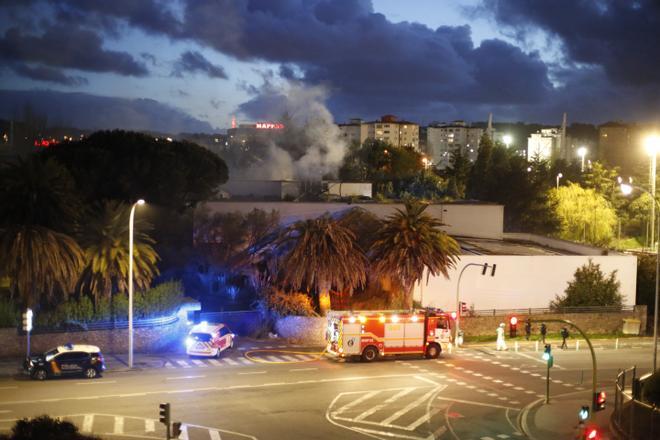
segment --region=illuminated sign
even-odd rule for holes
[[[257,122],[254,126],[258,129],[274,129],[278,130],[284,128],[284,125],[280,123],[266,122]]]
[[[39,139],[34,141],[34,146],[37,147],[42,147],[46,148],[50,146],[59,143],[54,139]]]

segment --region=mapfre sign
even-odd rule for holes
[[[257,122],[254,126],[258,129],[275,129],[275,130],[284,128],[284,125],[280,123],[266,122]]]

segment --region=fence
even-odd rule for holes
[[[609,313],[634,312],[636,306],[584,306],[582,307],[569,307],[547,308],[532,308],[510,309],[494,309],[470,310],[464,314],[468,316],[501,316],[522,314],[523,315],[558,314],[579,313]]]
[[[641,384],[637,374],[637,370],[634,365],[633,367],[620,371],[616,380],[614,404],[615,406],[611,420],[617,434],[622,438],[633,440],[656,439],[660,436],[660,408],[638,400],[641,389]],[[628,386],[628,379],[630,382]]]
[[[96,330],[106,330],[123,329],[128,328],[128,321],[105,321],[87,322],[69,321],[63,323],[59,326],[55,327],[35,327],[30,333],[35,334],[62,333],[91,331]],[[168,325],[174,323],[180,318],[174,313],[173,315],[153,318],[141,319],[133,320],[133,328],[142,328]],[[26,333],[21,328],[18,333],[22,335]]]

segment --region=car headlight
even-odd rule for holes
[[[187,339],[186,337],[185,343],[186,347],[189,347],[194,344],[194,340],[192,338],[188,337]]]

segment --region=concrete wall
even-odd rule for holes
[[[105,353],[126,353],[128,349],[128,329],[117,329],[113,330],[103,330],[76,332],[37,334],[31,336],[31,353],[43,352],[56,346],[67,343],[96,345]],[[172,324],[147,328],[134,328],[134,352],[154,352],[176,348],[183,343],[188,330],[185,320],[180,319]],[[19,335],[15,328],[2,328],[0,332],[0,357],[23,357],[26,353],[26,336]]]
[[[333,195],[341,197],[360,196],[372,198],[372,183],[368,182],[343,182],[327,181],[327,192],[328,195]]]
[[[394,212],[396,208],[403,209],[403,204],[386,204],[372,203],[356,204],[312,202],[267,202],[245,201],[214,201],[204,203],[200,209],[208,209],[210,214],[217,212],[241,212],[246,213],[256,208],[269,212],[275,210],[279,212],[283,222],[288,223],[299,220],[315,218],[327,212],[336,213],[350,209],[356,206],[372,212],[382,218]],[[442,228],[451,235],[495,239],[501,240],[503,236],[503,206],[487,204],[434,204],[427,207],[427,212],[442,221],[446,225]]]
[[[562,314],[535,314],[531,315],[521,314],[515,314],[519,321],[517,329],[519,335],[524,335],[524,322],[529,316],[532,321],[532,335],[538,336],[541,322],[550,319],[564,319],[569,320],[588,333],[599,333],[614,334],[622,332],[623,319],[640,319],[640,330],[642,335],[646,327],[646,306],[637,306],[634,311],[615,313],[584,313]],[[508,338],[509,324],[508,320],[511,315],[504,316],[491,316],[463,317],[459,325],[466,335],[473,336],[490,335],[495,336],[498,325],[503,322],[506,326],[506,333]],[[558,333],[564,323],[546,323],[549,333]],[[578,333],[569,328],[569,332],[574,336]]]
[[[425,281],[415,287],[415,298],[421,301],[423,306],[438,307],[448,311],[456,310],[456,292],[458,277],[461,269],[468,263],[488,264],[498,264],[494,278],[489,275],[481,276],[481,267],[468,267],[462,277],[460,287],[460,299],[477,310],[492,309],[546,308],[556,295],[563,295],[569,281],[573,279],[576,269],[588,263],[589,259],[598,264],[606,275],[616,269],[624,305],[635,305],[637,258],[633,256],[462,256],[455,269],[450,270],[448,280],[442,276],[430,277],[427,285]]]
[[[325,345],[325,330],[327,326],[327,319],[323,317],[310,317],[288,316],[280,319],[276,321],[275,326],[276,333],[281,337],[296,343],[322,346]]]

